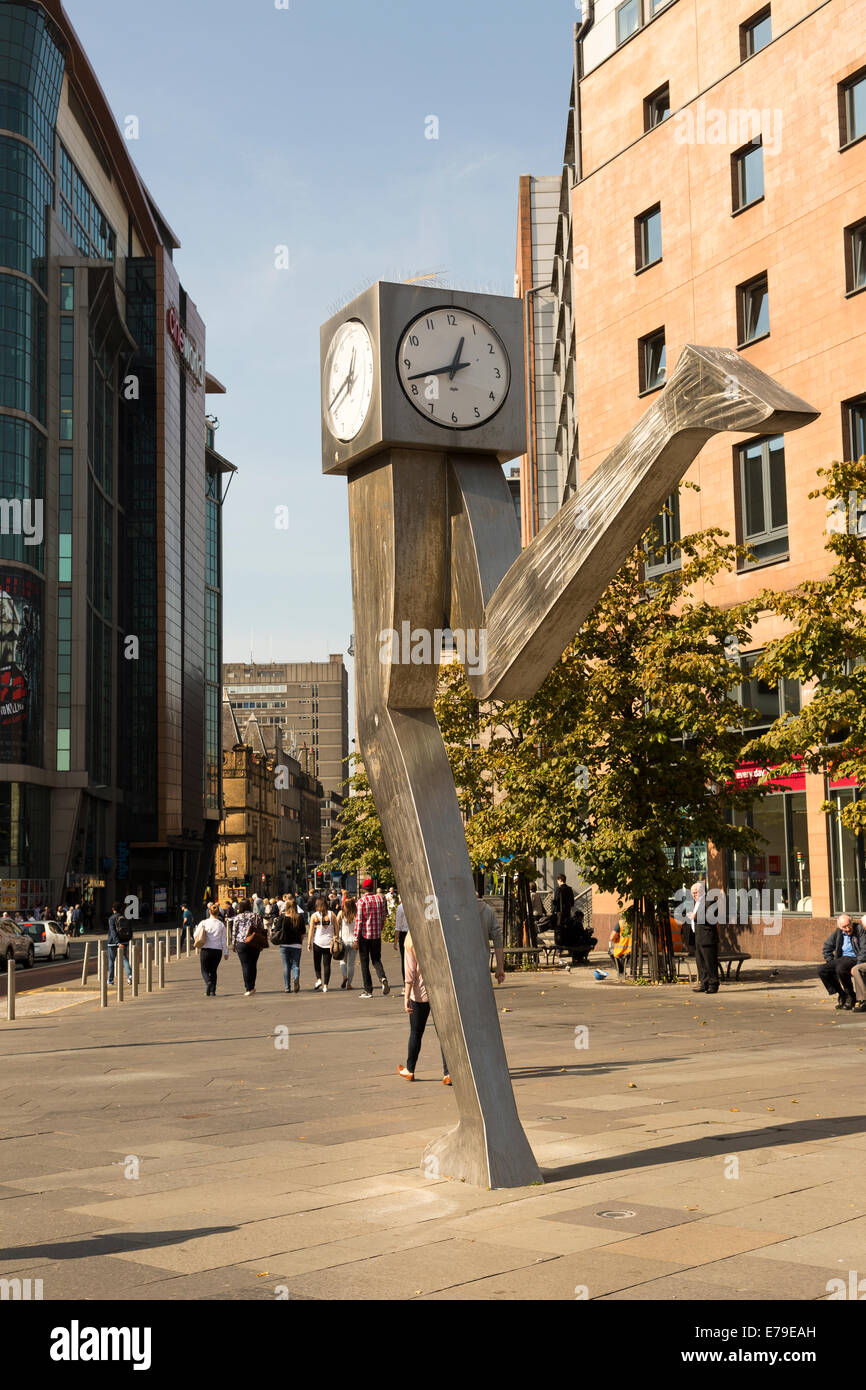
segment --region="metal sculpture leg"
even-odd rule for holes
[[[446,458],[395,450],[350,477],[349,498],[356,650],[356,718],[359,743],[447,1061],[460,1117],[458,1127],[428,1148],[424,1166],[429,1175],[453,1177],[486,1187],[518,1186],[541,1181],[541,1174],[519,1121],[510,1081],[461,818],[448,759],[433,711],[439,660],[412,662],[405,648],[403,623],[428,635],[444,628],[447,608],[447,529]],[[400,649],[389,654],[386,633],[393,631],[400,639]]]

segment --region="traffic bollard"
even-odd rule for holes
[[[179,927],[176,930],[175,954],[175,958],[179,960],[181,953],[181,932]]]
[[[160,990],[165,988],[165,963],[164,944],[161,939],[158,944],[157,955],[157,986]]]
[[[185,930],[185,954],[188,959],[190,955],[190,930],[188,924]]]
[[[99,968],[100,1008],[106,1008],[108,1005],[108,988],[106,963],[102,947],[100,945],[99,950]]]
[[[81,984],[86,986],[88,973],[90,946],[90,942],[85,943],[85,947],[82,965],[82,971]]]
[[[139,991],[138,966],[138,951],[137,944],[133,941],[130,945],[131,989],[132,998],[138,997]]]
[[[145,941],[144,952],[145,950],[145,992],[149,994],[153,989],[153,960],[152,947],[150,941]]]
[[[9,959],[7,962],[7,1021],[15,1021],[15,977],[16,965],[14,959]]]
[[[102,945],[97,942],[97,979],[100,985],[105,971],[106,960]]]
[[[119,943],[115,960],[116,976],[116,998],[118,1003],[122,1003],[124,999],[124,991],[123,987],[125,960],[125,946]]]

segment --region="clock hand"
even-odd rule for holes
[[[408,378],[409,382],[430,376],[441,375],[447,372],[451,375],[451,380],[456,372],[472,365],[471,362],[460,362],[456,364],[453,362],[437,369],[430,369],[413,375]]]
[[[330,403],[329,409],[332,409],[334,405],[344,390],[351,387],[354,382],[354,365],[356,353],[354,349],[353,350],[348,373],[342,385]]]
[[[465,337],[462,337],[452,361],[450,369],[449,380],[453,380],[457,370],[459,369],[461,355],[465,341]]]

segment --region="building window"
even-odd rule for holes
[[[727,851],[727,877],[729,891],[751,895],[751,912],[756,916],[761,912],[771,913],[777,904],[786,912],[811,913],[810,866],[805,791],[779,791],[768,795],[743,816],[738,814],[737,823],[753,825],[765,842],[758,854],[748,856]],[[750,914],[744,902],[744,917]]]
[[[664,122],[671,114],[670,91],[669,84],[667,82],[644,100],[644,127],[647,132]]]
[[[646,546],[647,557],[645,569],[647,577],[652,577],[681,568],[681,559],[678,544],[681,537],[678,492],[674,492],[667,498],[663,507],[653,523],[653,534],[648,540]]]
[[[740,56],[742,62],[753,56],[767,46],[772,40],[771,10],[769,6],[740,26]]]
[[[767,273],[763,274],[737,288],[738,336],[738,346],[742,348],[769,335],[770,329]]]
[[[641,19],[640,0],[626,0],[616,9],[616,23],[617,47],[619,47],[641,27]]]
[[[866,219],[845,229],[846,290],[849,295],[866,288]]]
[[[639,340],[639,388],[642,395],[657,389],[664,385],[666,380],[666,351],[665,330],[662,328]]]
[[[845,457],[849,460],[855,461],[866,455],[866,395],[843,404],[844,441]]]
[[[788,540],[784,440],[782,435],[741,446],[738,452],[741,543],[749,548],[753,558],[739,561],[741,570],[788,557]]]
[[[732,176],[733,210],[735,214],[761,200],[764,196],[764,175],[762,137],[757,138],[734,153],[732,157]]]
[[[844,912],[859,916],[866,912],[866,858],[863,834],[856,834],[831,815],[828,819],[832,881],[832,912],[836,914]],[[854,786],[842,789],[831,789],[828,798],[838,810],[847,804],[861,799],[862,791]]]
[[[801,687],[799,680],[786,678],[775,684],[771,685],[755,676],[754,672],[763,655],[762,650],[745,653],[740,659],[740,668],[743,679],[735,688],[733,693],[739,704],[757,712],[757,716],[746,728],[750,739],[757,732],[767,729],[780,718],[787,714],[795,715],[800,713],[802,705]]]
[[[840,135],[842,149],[866,136],[866,68],[861,70],[839,86]]]
[[[660,204],[635,219],[636,271],[640,271],[662,260],[662,229]]]

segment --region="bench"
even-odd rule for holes
[[[720,942],[718,956],[720,981],[731,981],[731,968],[736,964],[736,970],[734,976],[734,982],[739,981],[743,963],[751,958],[751,954],[735,950],[728,947]],[[694,978],[692,969],[695,959],[693,954],[684,952],[676,952],[674,958],[678,979],[681,964],[685,964],[690,982]]]

